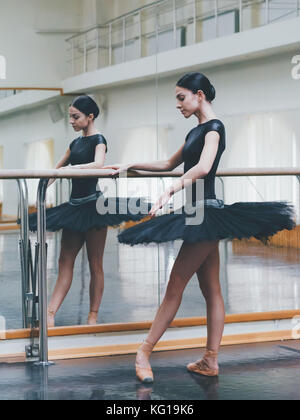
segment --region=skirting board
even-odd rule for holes
[[[147,335],[147,330],[129,331],[75,335],[71,336],[63,336],[49,337],[48,343],[49,347],[49,360],[55,360],[85,358],[129,354],[134,354],[142,341]],[[222,342],[222,346],[242,344],[267,342],[296,339],[300,338],[300,334],[296,334],[291,318],[290,320],[265,321],[229,324],[226,325]],[[180,349],[203,348],[206,344],[206,326],[171,328],[167,330],[162,339],[156,346],[154,351],[180,350]],[[29,340],[25,338],[4,341],[0,342],[0,363],[17,362],[25,362],[25,346],[29,344]]]

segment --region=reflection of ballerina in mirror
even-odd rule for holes
[[[217,376],[213,377],[209,377],[197,375],[192,373],[192,376],[195,382],[201,387],[205,394],[207,400],[218,400],[219,396],[219,377]]]
[[[151,400],[151,395],[153,391],[153,389],[151,385],[150,386],[145,384],[146,385],[139,385],[136,389],[136,394],[137,400]]]
[[[205,376],[219,376],[218,354],[224,328],[225,311],[219,276],[219,240],[226,239],[256,237],[265,243],[269,237],[284,229],[291,229],[295,226],[293,208],[285,202],[248,202],[225,205],[223,201],[216,198],[215,189],[215,178],[220,159],[225,149],[225,128],[222,122],[216,117],[211,104],[217,93],[207,77],[200,73],[188,73],[177,82],[176,89],[177,108],[186,119],[194,115],[198,120],[198,125],[189,132],[182,147],[164,165],[160,162],[144,165],[128,165],[127,168],[153,170],[172,170],[184,162],[184,175],[161,196],[150,212],[152,218],[122,232],[119,236],[119,242],[131,245],[155,243],[163,243],[176,240],[184,241],[173,266],[165,296],[146,339],[138,349],[136,361],[136,375],[144,383],[153,382],[153,374],[149,360],[153,349],[175,317],[181,303],[183,293],[190,279],[197,273],[200,287],[207,304],[207,336],[206,351],[202,359],[188,365],[188,370]],[[175,193],[181,191],[186,188],[187,198],[184,208],[157,217],[157,212],[167,204]],[[198,181],[204,181],[204,194],[198,194],[203,184]],[[203,210],[202,218],[198,218],[197,210]],[[120,167],[114,175],[125,168]],[[192,218],[191,209],[195,210]]]
[[[99,191],[97,178],[72,178],[72,190],[70,201],[46,210],[46,229],[51,232],[62,230],[61,247],[59,261],[59,271],[56,285],[48,307],[48,327],[54,327],[54,318],[69,290],[72,282],[75,259],[85,243],[89,265],[91,278],[90,283],[90,310],[87,323],[94,326],[97,322],[98,312],[102,299],[104,288],[103,257],[108,226],[117,226],[126,221],[138,221],[144,217],[144,213],[130,214],[129,206],[125,207],[129,199],[110,198],[106,199],[101,191]],[[94,123],[100,112],[98,106],[91,97],[83,95],[74,99],[69,109],[70,123],[76,132],[82,131],[83,135],[72,141],[65,154],[57,165],[55,169],[103,169],[107,148],[107,143],[103,135],[99,134]],[[37,214],[30,214],[29,225],[31,231],[37,231]],[[106,209],[106,213],[99,212],[99,200],[102,207]],[[103,170],[103,174],[107,175],[109,171]],[[53,178],[49,182],[48,186],[54,182]],[[111,212],[112,207],[116,212]],[[109,208],[106,202],[110,203]],[[122,212],[118,210],[122,207]]]

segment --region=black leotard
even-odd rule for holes
[[[219,132],[220,138],[217,154],[212,167],[208,175],[204,179],[204,199],[216,199],[215,190],[215,177],[221,156],[225,149],[225,140],[226,136],[225,132],[225,128],[223,124],[220,120],[214,119],[204,123],[200,124],[189,132],[186,138],[186,143],[183,150],[184,170],[184,174],[193,167],[198,164],[205,142],[205,137],[209,132],[214,131]],[[192,201],[194,202],[200,198],[196,196],[196,186],[195,183],[192,187]]]
[[[77,138],[69,145],[71,152],[69,162],[72,165],[88,164],[89,163],[94,162],[96,145],[101,144],[105,144],[107,153],[107,143],[104,137],[99,134],[90,136]],[[79,198],[88,196],[96,192],[96,187],[98,180],[97,178],[90,178],[86,179],[74,178],[72,181],[72,189],[71,198]]]

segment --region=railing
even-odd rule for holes
[[[209,39],[216,38],[287,19],[299,16],[300,10],[300,0],[160,0],[121,16],[106,23],[81,32],[67,39],[67,61],[69,65],[69,75],[71,76],[156,54],[160,52],[198,43]]]
[[[11,89],[3,88],[1,89],[0,87],[0,100],[3,99],[5,99],[12,96],[16,95],[23,92],[21,91],[23,90],[15,89]]]
[[[39,336],[39,346],[35,345],[33,357],[38,355],[39,359],[38,365],[45,366],[49,366],[48,353],[47,303],[47,273],[46,269],[47,265],[46,224],[45,209],[46,191],[49,178],[63,179],[64,178],[110,178],[110,170],[83,170],[67,169],[65,170],[0,170],[0,179],[16,179],[18,183],[19,187],[21,214],[21,257],[22,279],[23,309],[23,318],[26,312],[25,308],[30,294],[33,302],[33,313],[35,310],[35,305],[38,304],[39,320],[34,319],[34,314],[31,319],[31,327],[33,331],[38,328]],[[40,179],[37,195],[37,218],[38,222],[37,231],[37,237],[34,270],[32,268],[31,255],[28,251],[30,244],[28,241],[28,213],[26,212],[27,198],[27,192],[25,179],[34,179]],[[217,171],[217,177],[221,178],[226,177],[272,176],[295,176],[300,183],[300,167],[298,168],[261,168],[225,169]],[[141,178],[176,178],[181,176],[182,172],[177,171],[169,172],[158,172],[132,171],[128,173],[128,177]],[[37,271],[38,285],[38,290],[36,288],[34,271]],[[27,292],[33,282],[29,295]],[[29,280],[30,272],[33,279]]]

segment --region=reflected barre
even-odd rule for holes
[[[112,169],[66,169],[36,170],[12,169],[0,170],[0,179],[22,180],[29,179],[40,179],[37,194],[37,241],[36,245],[38,250],[37,257],[38,291],[39,323],[39,345],[38,349],[39,359],[38,365],[45,367],[49,365],[48,354],[48,338],[47,315],[47,280],[46,263],[47,259],[46,238],[46,222],[45,209],[46,192],[49,179],[94,178],[109,178],[122,179],[123,175],[122,173],[116,177],[112,177]],[[295,176],[300,183],[300,167],[292,168],[244,168],[222,169],[217,172],[216,176],[220,178],[227,177],[271,176]],[[130,170],[126,173],[126,177],[131,178],[177,178],[182,176],[183,172],[179,171],[159,172],[137,171]],[[24,213],[21,219],[21,226],[28,239],[28,215]],[[20,200],[23,200],[23,207],[24,209],[26,198],[20,188]],[[27,267],[28,261],[23,260],[23,267]]]
[[[7,169],[5,170],[0,170],[0,179],[44,179],[55,178],[59,179],[68,178],[111,178],[111,169],[67,169],[35,170],[13,169]],[[216,177],[254,176],[300,176],[300,167],[285,167],[281,168],[241,168],[221,169],[216,173]],[[181,171],[155,172],[129,170],[127,174],[128,177],[144,178],[161,177],[181,177],[184,173]]]

